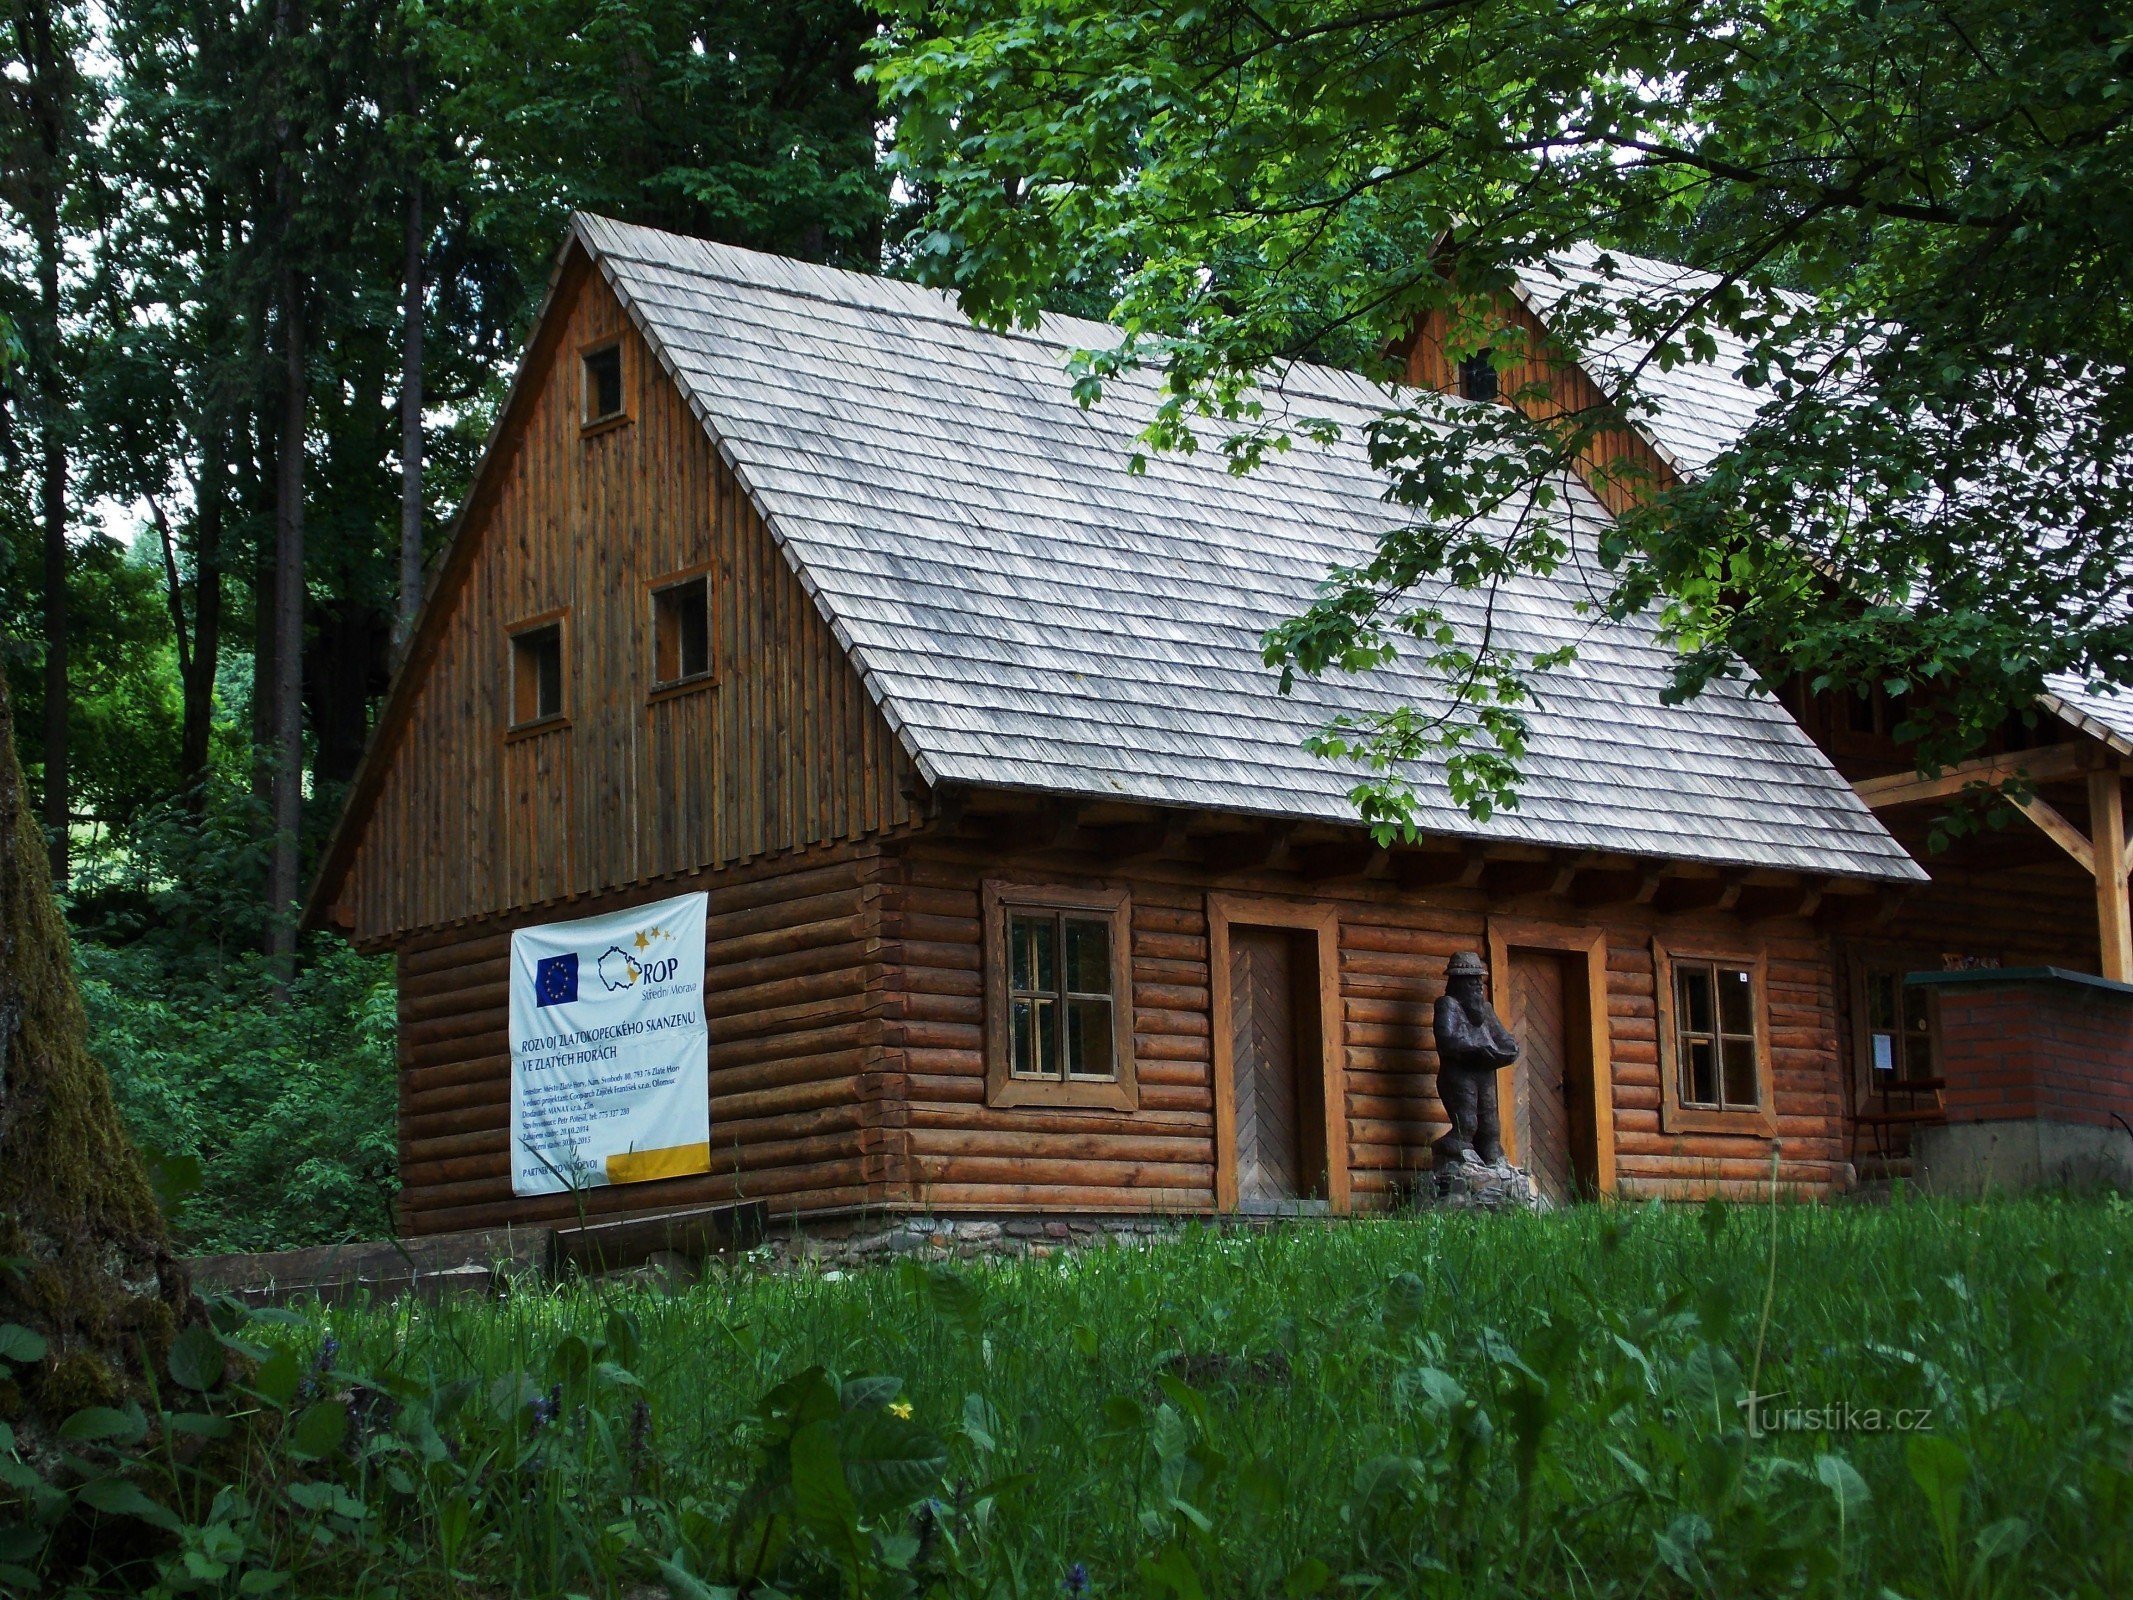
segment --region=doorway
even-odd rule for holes
[[[1217,1208],[1266,1215],[1346,1210],[1348,1189],[1336,915],[1331,908],[1216,895],[1208,900]]]
[[[1489,928],[1492,1001],[1520,1044],[1520,1057],[1501,1082],[1507,1154],[1528,1170],[1539,1193],[1553,1205],[1609,1194],[1614,1186],[1611,1069],[1606,1009],[1606,943],[1601,930],[1497,920]]]

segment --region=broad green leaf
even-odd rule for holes
[[[287,1406],[294,1396],[302,1380],[302,1367],[296,1355],[288,1349],[276,1349],[252,1373],[248,1387],[270,1405],[279,1408]]]
[[[849,1485],[860,1506],[870,1514],[905,1507],[942,1492],[942,1480],[948,1466],[948,1454],[941,1440],[926,1429],[881,1409],[857,1414],[844,1432],[841,1449]]]
[[[1396,1332],[1405,1332],[1421,1322],[1428,1300],[1427,1287],[1421,1277],[1412,1271],[1403,1271],[1393,1277],[1387,1288],[1383,1314],[1386,1325]]]
[[[794,1513],[798,1522],[839,1552],[846,1550],[857,1533],[858,1511],[848,1485],[834,1430],[828,1421],[813,1421],[800,1428],[791,1438],[790,1451]]]
[[[1822,1453],[1815,1458],[1814,1468],[1817,1479],[1830,1491],[1840,1515],[1848,1524],[1856,1521],[1868,1507],[1871,1497],[1868,1484],[1847,1459],[1834,1454]]]
[[[146,1421],[137,1408],[117,1409],[106,1407],[89,1407],[75,1412],[63,1421],[58,1430],[58,1438],[73,1443],[115,1442],[134,1443],[146,1436]]]
[[[42,1336],[30,1329],[14,1323],[0,1323],[0,1361],[12,1362],[18,1365],[27,1365],[43,1360],[48,1348],[47,1342]]]
[[[340,1449],[347,1435],[349,1415],[345,1404],[337,1399],[315,1402],[299,1413],[288,1435],[288,1446],[292,1454],[308,1459],[320,1459]]]
[[[171,1378],[183,1387],[198,1392],[208,1392],[221,1383],[226,1369],[226,1352],[212,1328],[197,1324],[184,1330],[172,1344],[167,1363]]]
[[[164,1526],[171,1526],[175,1520],[167,1509],[153,1501],[137,1486],[123,1478],[108,1476],[92,1480],[75,1491],[78,1501],[104,1514],[131,1517]]]

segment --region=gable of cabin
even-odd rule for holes
[[[467,921],[873,834],[916,819],[916,774],[910,760],[714,442],[580,246],[568,252],[512,401],[485,462],[323,871],[314,907],[368,948]],[[654,593],[700,579],[708,612],[708,669],[685,675],[659,660]],[[558,707],[519,705],[529,665],[514,638],[550,630],[560,654]],[[620,415],[587,422],[600,374],[585,359],[612,349],[620,356]]]
[[[1620,514],[1652,490],[1665,488],[1677,481],[1673,468],[1636,428],[1618,419],[1610,398],[1579,362],[1562,349],[1533,311],[1504,295],[1488,308],[1489,323],[1513,336],[1504,343],[1517,349],[1516,357],[1496,371],[1498,393],[1538,420],[1572,417],[1580,423],[1602,422],[1578,453],[1575,464],[1583,480],[1610,513]],[[1405,384],[1453,396],[1466,396],[1459,363],[1450,353],[1453,314],[1440,306],[1427,312],[1400,352]]]

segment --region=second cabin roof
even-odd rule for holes
[[[573,231],[712,436],[926,780],[1351,823],[1356,772],[1308,753],[1303,741],[1337,712],[1442,703],[1443,689],[1415,664],[1280,691],[1259,650],[1262,631],[1305,606],[1332,564],[1361,560],[1402,513],[1366,456],[1362,430],[1390,396],[1351,373],[1298,366],[1264,396],[1270,412],[1338,422],[1338,445],[1298,444],[1240,478],[1217,452],[1151,455],[1142,474],[1128,469],[1156,393],[1147,375],[1112,382],[1101,405],[1084,409],[1070,392],[1069,354],[1117,337],[1103,325],[1049,317],[1038,330],[1002,334],[974,328],[946,294],[581,215]],[[1661,704],[1673,657],[1646,629],[1579,614],[1579,602],[1604,592],[1591,555],[1604,511],[1571,483],[1576,561],[1553,579],[1522,579],[1496,598],[1496,637],[1520,651],[1577,644],[1578,660],[1540,676],[1518,809],[1477,824],[1445,794],[1441,771],[1417,770],[1421,823],[1433,833],[1708,862],[1907,880],[1923,874],[1778,704],[1729,681],[1678,707]],[[1466,628],[1480,623],[1480,597],[1451,595],[1446,608]]]

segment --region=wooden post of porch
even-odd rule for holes
[[[2128,870],[2123,802],[2120,775],[2114,767],[2089,773],[2088,784],[2091,816],[2090,839],[2094,857],[2094,874],[2100,943],[2102,977],[2121,982],[2133,982],[2133,921],[2129,921]]]

